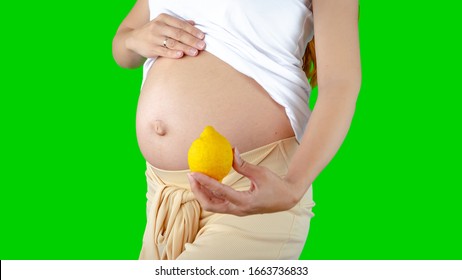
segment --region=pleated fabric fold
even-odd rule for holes
[[[199,203],[195,198],[190,188],[187,176],[189,170],[168,171],[159,169],[154,167],[147,162],[147,167],[146,174],[148,187],[147,198],[147,223],[143,238],[143,243],[139,259],[162,260],[170,260],[175,259],[184,251],[185,245],[194,241],[200,229],[200,222],[202,210]],[[284,144],[294,140],[294,137],[288,139],[284,139],[241,154],[242,159],[254,165],[258,165],[276,149],[279,148],[277,155],[281,155],[279,160],[287,161],[287,152]],[[231,169],[229,174],[223,179],[222,183],[234,187],[232,186],[244,176]]]

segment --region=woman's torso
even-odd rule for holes
[[[294,135],[292,128],[283,108],[275,102],[271,98],[256,82],[240,73],[207,52],[202,52],[198,57],[185,57],[179,60],[163,58],[157,60],[149,72],[140,95],[137,113],[137,137],[142,154],[149,163],[159,168],[171,170],[187,169],[187,152],[191,144],[200,134],[206,125],[211,125],[242,152]]]
[[[137,137],[142,154],[149,163],[161,169],[174,170],[187,169],[187,152],[192,142],[198,137],[205,126],[212,125],[231,142],[232,146],[237,147],[241,153],[278,140],[294,136],[294,132],[284,107],[278,104],[255,80],[240,72],[209,52],[203,51],[196,57],[190,57],[186,56],[180,59],[158,58],[146,74],[139,100],[137,112]],[[186,18],[201,22],[197,18]],[[162,1],[152,1],[153,5]]]

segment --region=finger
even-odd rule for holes
[[[171,58],[179,58],[183,57],[184,54],[183,51],[179,50],[169,49],[162,46],[155,46],[152,52],[153,53],[153,57],[155,56],[159,56]]]
[[[182,43],[172,38],[166,38],[166,45],[168,49],[177,50],[179,50],[186,54],[190,56],[195,56],[198,54],[198,50]]]
[[[188,178],[190,185],[192,191],[204,210],[219,213],[225,213],[229,212],[228,209],[229,202],[228,202],[213,195],[210,191],[205,188],[188,173]]]
[[[223,200],[228,201],[237,206],[247,205],[249,197],[248,192],[242,191],[237,191],[230,187],[221,183],[210,177],[201,173],[191,173],[191,177],[193,177],[203,188],[207,188],[213,195]]]
[[[239,216],[243,216],[247,214],[242,207],[238,207],[227,200],[218,198],[210,192],[207,188],[203,186],[188,173],[188,178],[190,182],[191,189],[204,210],[216,213],[231,214]]]
[[[258,179],[260,174],[261,176],[264,169],[264,168],[251,164],[243,160],[240,156],[240,154],[237,148],[234,148],[233,169],[237,172],[247,177],[252,180]]]
[[[159,19],[165,23],[170,26],[176,27],[178,29],[183,30],[187,32],[193,36],[199,39],[204,39],[205,35],[202,31],[195,27],[190,22],[182,20],[167,14],[160,14]]]
[[[189,33],[179,28],[172,26],[166,25],[162,27],[162,35],[164,35],[191,47],[195,48],[199,50],[203,50],[205,47],[205,42],[193,36]]]
[[[216,197],[206,188],[205,188],[196,180],[189,174],[188,175],[188,179],[190,183],[191,190],[192,190],[198,200],[202,203],[208,203],[208,202],[213,200],[217,200],[217,197]],[[224,200],[219,199],[218,199],[221,203]]]

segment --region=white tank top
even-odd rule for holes
[[[313,18],[311,10],[311,0],[200,0],[196,1],[186,0],[149,0],[150,16],[151,21],[161,13],[165,13],[186,20],[194,20],[197,28],[205,33],[206,50],[230,65],[238,71],[252,78],[264,88],[275,101],[284,107],[298,141],[300,141],[311,112],[308,106],[308,101],[311,88],[302,69],[302,60],[307,44],[313,37]],[[150,58],[145,61],[143,72],[143,83],[152,64],[156,58]]]

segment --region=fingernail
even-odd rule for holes
[[[203,39],[205,36],[205,34],[201,32],[199,32],[195,35],[200,39]]]
[[[187,176],[190,183],[193,181],[193,178],[191,174],[189,173],[188,172]]]
[[[205,46],[205,42],[201,41],[196,44],[196,45],[199,49],[203,49]]]
[[[240,154],[237,148],[233,149],[235,150],[236,160],[238,165],[242,165],[242,160],[240,156]]]
[[[176,54],[177,57],[182,57],[183,53],[182,51],[177,51]]]
[[[193,56],[197,55],[198,51],[197,49],[190,49],[189,52],[189,54]]]

